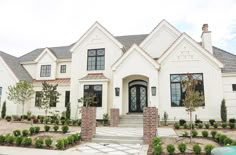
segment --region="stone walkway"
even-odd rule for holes
[[[173,128],[157,128],[157,136],[162,137],[178,137],[176,133]]]
[[[137,137],[143,136],[143,128],[132,128],[116,127],[97,127],[96,130],[96,135],[101,135],[110,136],[108,135],[117,136],[122,136]]]

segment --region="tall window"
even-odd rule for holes
[[[183,87],[182,82],[183,81],[188,79],[187,74],[171,74],[170,76],[170,80],[171,98],[171,106],[174,107],[184,106],[183,103],[183,102],[185,98],[186,92],[186,88]],[[192,75],[194,79],[198,81],[198,84],[197,84],[195,89],[203,96],[204,94],[204,87],[203,78],[203,74],[199,73],[193,73],[195,74],[190,74]],[[205,106],[205,104],[202,105]]]
[[[86,96],[90,94],[94,94],[95,96],[94,100],[96,104],[96,107],[102,107],[102,85],[84,85],[84,96],[86,99]]]
[[[36,91],[35,94],[35,107],[39,107],[41,103],[41,99],[42,93],[41,91]]]
[[[41,68],[40,77],[50,77],[51,75],[51,65],[41,65]]]
[[[66,73],[66,65],[62,65],[61,64],[60,73]]]
[[[105,49],[91,49],[89,50],[88,51],[87,66],[87,70],[104,70],[105,62]]]
[[[70,101],[70,91],[65,91],[65,107],[67,107],[67,106]]]

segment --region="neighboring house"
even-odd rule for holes
[[[121,36],[115,37],[97,22],[90,27],[86,33],[75,43],[68,46],[37,49],[19,58],[9,56],[15,59],[14,64],[8,63],[2,55],[8,54],[1,54],[1,58],[0,71],[5,70],[4,78],[0,77],[0,90],[2,87],[2,94],[1,104],[6,97],[7,86],[15,83],[20,80],[32,81],[36,92],[27,109],[37,116],[45,113],[37,107],[39,102],[38,98],[40,94],[41,86],[41,82],[46,81],[50,83],[58,84],[58,90],[61,95],[58,103],[52,106],[52,110],[64,111],[66,103],[71,102],[71,118],[79,118],[78,99],[91,92],[96,94],[97,108],[97,118],[101,119],[103,114],[109,113],[111,108],[120,108],[120,115],[125,115],[128,113],[142,113],[144,106],[154,106],[158,108],[158,113],[162,119],[163,113],[167,112],[170,120],[179,119],[187,119],[188,115],[183,106],[183,101],[185,94],[185,90],[181,85],[181,81],[185,79],[187,73],[191,73],[198,82],[197,89],[204,97],[204,106],[200,107],[194,114],[199,118],[203,120],[214,119],[220,120],[220,107],[222,99],[225,97],[228,111],[228,117],[236,117],[236,55],[232,54],[213,46],[211,42],[211,33],[208,29],[208,25],[204,24],[202,30],[202,42],[198,43],[185,33],[180,32],[165,20],[162,20],[149,34]],[[16,65],[23,70],[14,75],[14,70],[10,65]],[[8,104],[11,110],[10,114],[17,113],[19,107],[15,107]],[[27,77],[26,79],[17,78],[17,74]]]

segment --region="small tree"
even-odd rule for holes
[[[70,103],[71,102],[67,103],[66,110],[66,118],[69,119],[70,119],[71,110]]]
[[[8,89],[9,93],[8,91],[8,98],[9,100],[14,102],[15,103],[22,104],[22,116],[24,113],[24,108],[26,101],[30,100],[31,99],[33,94],[34,94],[34,92],[32,84],[26,81],[21,81],[17,83],[15,83],[17,84],[13,86],[9,86]]]
[[[85,96],[79,99],[78,98],[78,102],[82,102],[84,108],[85,107],[89,107],[94,106],[98,103],[95,101],[96,95],[97,94],[91,93],[87,93]]]
[[[192,116],[192,112],[194,112],[199,106],[203,105],[204,97],[204,96],[200,94],[200,92],[196,90],[196,87],[198,83],[198,80],[194,79],[192,75],[191,74],[187,74],[187,80],[184,80],[182,83],[183,87],[186,89],[186,93],[185,98],[183,101],[185,107],[187,112],[189,112],[190,118],[190,144],[192,140],[192,123],[193,125]]]
[[[224,98],[221,103],[221,116],[222,122],[226,122],[227,120],[227,110],[225,100]]]
[[[45,115],[47,116],[49,109],[57,103],[60,95],[57,91],[58,84],[54,85],[52,84],[48,84],[48,83],[44,81],[42,84],[42,93],[40,97],[39,109],[40,108],[45,110]]]
[[[1,114],[1,118],[5,118],[6,114],[6,101],[4,101],[3,104]]]

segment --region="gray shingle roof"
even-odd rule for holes
[[[49,48],[54,55],[59,59],[69,59],[71,58],[71,54],[70,49],[73,45],[74,44],[68,46],[52,47]],[[20,62],[24,62],[31,61],[35,60],[43,51],[46,48],[38,48],[40,49],[36,49],[31,52],[24,55],[19,58]]]
[[[213,46],[213,54],[218,60],[224,64],[224,68],[222,69],[222,73],[236,73],[236,55],[230,53],[218,48]]]
[[[25,69],[20,63],[18,58],[8,54],[1,51],[0,50],[0,55],[5,62],[15,75],[18,79],[19,80],[33,81],[32,80],[32,79],[28,72]]]
[[[149,35],[147,34],[141,34],[139,35],[133,35],[119,36],[115,36],[115,37],[125,48],[127,51],[134,43],[138,45]]]

